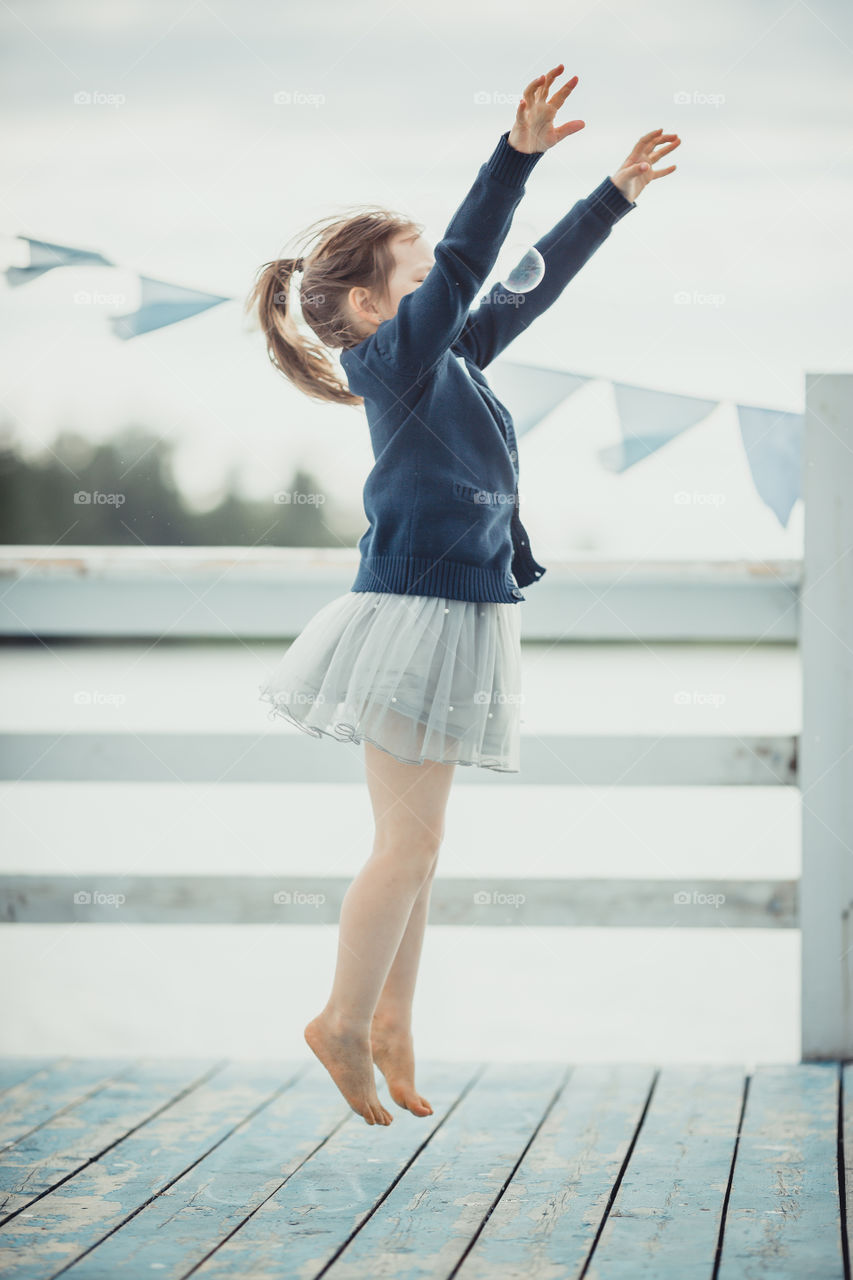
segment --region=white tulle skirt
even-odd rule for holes
[[[406,763],[420,764],[427,760],[478,766],[504,772],[520,772],[521,653],[519,604],[462,601],[429,596],[350,591],[326,603],[309,621],[259,687],[259,698],[270,703],[269,718],[281,717],[313,736],[328,735],[340,741],[368,741]]]

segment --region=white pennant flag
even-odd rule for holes
[[[598,451],[599,458],[610,471],[620,472],[653,453],[675,437],[704,419],[718,405],[717,401],[649,389],[614,381],[615,395],[623,438],[621,442]]]

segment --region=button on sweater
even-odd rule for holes
[[[375,463],[364,484],[363,501],[369,527],[358,542],[360,562],[351,590],[440,596],[459,600],[516,603],[525,598],[520,588],[539,580],[547,570],[534,556],[520,516],[518,448],[511,414],[491,390],[482,370],[555,301],[623,215],[635,207],[607,177],[535,243],[545,262],[545,276],[534,290],[516,295],[497,282],[472,312],[472,305],[495,263],[525,189],[526,180],[544,153],[521,154],[509,144],[507,131],[500,139],[434,249],[434,264],[421,285],[400,299],[396,314],[339,357],[351,391],[363,397]]]

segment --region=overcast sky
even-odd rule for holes
[[[584,118],[587,127],[547,154],[531,176],[519,216],[538,236],[620,165],[639,135],[659,126],[682,135],[675,174],[652,184],[551,310],[505,356],[598,377],[521,443],[522,511],[538,558],[577,546],[667,555],[799,555],[802,531],[799,505],[786,532],[753,493],[730,403],[659,454],[616,478],[598,465],[594,449],[619,438],[608,378],[720,400],[802,411],[804,373],[851,369],[851,106],[853,102],[853,8],[840,0],[756,0],[690,7],[667,0],[643,7],[625,0],[519,5],[483,0],[310,5],[219,2],[10,3],[0,10],[5,117],[0,232],[6,262],[19,234],[97,250],[127,268],[63,270],[12,292],[0,284],[0,324],[7,357],[0,387],[0,410],[33,449],[67,425],[100,437],[133,420],[180,441],[180,478],[201,501],[212,500],[227,468],[237,466],[245,490],[264,496],[282,486],[294,464],[310,465],[339,500],[356,513],[372,458],[362,412],[308,402],[270,368],[260,334],[250,332],[239,301],[127,343],[112,336],[105,315],[134,309],[135,271],[243,300],[259,264],[282,253],[307,223],[356,201],[382,202],[418,218],[433,245],[512,118],[526,82],[560,62],[581,79],[559,119]],[[723,503],[673,506],[673,490],[724,493]],[[98,290],[108,301],[85,308],[71,301],[79,289]]]

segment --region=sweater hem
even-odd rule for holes
[[[449,560],[398,556],[379,556],[375,557],[363,557],[350,590],[355,592],[368,591],[435,596],[472,602],[517,603],[524,599],[511,574],[498,570]]]

